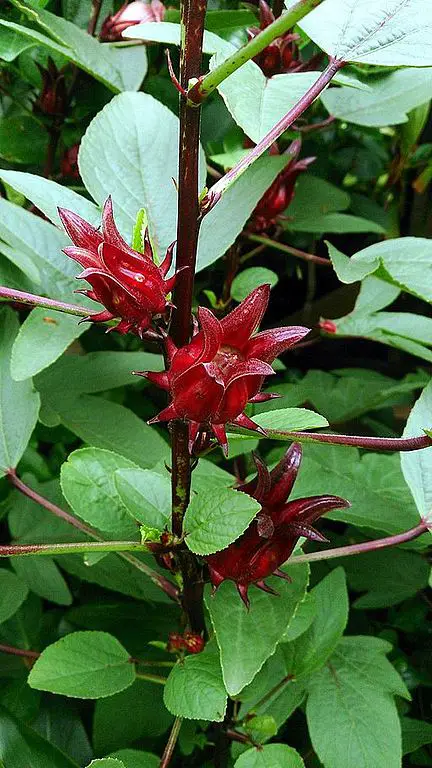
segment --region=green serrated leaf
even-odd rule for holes
[[[321,762],[334,768],[368,768],[385,764],[387,768],[401,768],[401,732],[399,719],[393,698],[395,694],[409,699],[409,695],[402,680],[385,656],[391,649],[390,644],[378,638],[356,636],[343,639],[325,667],[310,678],[308,686],[307,717],[312,744]],[[336,732],[339,738],[334,738]]]
[[[28,679],[29,685],[33,688],[72,697],[95,699],[110,696],[129,687],[136,680],[134,667],[130,662],[130,656],[117,639],[107,632],[76,632],[66,636],[46,648],[33,666]]]
[[[26,584],[12,572],[2,568],[0,570],[0,624],[6,621],[15,614],[26,598],[28,594],[28,590]]]
[[[304,768],[304,763],[298,752],[294,749],[284,744],[270,744],[258,749],[254,748],[246,751],[239,757],[235,764],[235,768]]]
[[[154,471],[128,468],[116,470],[113,477],[116,489],[125,507],[132,517],[145,525],[162,531],[167,523],[171,513],[171,485],[169,477]]]
[[[259,503],[246,494],[230,489],[215,489],[211,495],[203,493],[197,495],[192,498],[184,519],[184,530],[186,534],[186,542],[189,549],[197,554],[206,555],[216,552],[225,548],[243,533],[261,508]]]
[[[199,654],[187,656],[178,662],[171,672],[165,685],[164,694],[165,705],[172,714],[189,719],[205,720],[223,722],[227,701],[227,694],[223,682],[218,650],[215,643],[206,644],[205,650]]]
[[[251,602],[250,611],[246,610],[233,583],[225,582],[220,586],[214,597],[206,596],[206,601],[221,653],[221,661],[223,677],[229,695],[236,695],[252,680],[267,659],[273,654],[278,643],[289,625],[298,604],[304,597],[308,580],[308,568],[300,566],[283,568],[294,581],[290,584],[273,576],[267,581],[280,595],[276,598],[257,589],[252,585],[249,594]]]

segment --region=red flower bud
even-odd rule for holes
[[[270,473],[267,467],[258,457],[254,456],[258,475],[251,481],[236,489],[257,499],[263,507],[244,533],[226,549],[205,557],[209,568],[211,582],[215,590],[226,579],[234,581],[241,598],[249,608],[248,589],[251,583],[264,591],[276,594],[263,580],[273,574],[289,581],[288,575],[278,569],[288,560],[301,536],[314,541],[324,542],[328,540],[311,525],[321,516],[332,509],[350,507],[349,502],[337,496],[317,496],[287,501],[298,473],[302,456],[302,448],[294,442],[274,469]]]
[[[167,650],[168,652],[172,652],[185,649],[185,645],[183,636],[179,633],[170,633],[168,637]]]
[[[327,319],[322,319],[318,324],[319,328],[329,334],[333,334],[337,332],[337,328],[336,324],[332,321]]]
[[[103,23],[100,35],[100,39],[105,42],[111,42],[123,40],[122,34],[128,27],[147,22],[159,22],[163,21],[165,15],[166,9],[163,3],[159,0],[151,0],[151,2],[145,2],[142,0],[134,0],[133,2],[124,4],[116,14],[107,17]]]
[[[153,262],[153,252],[147,230],[145,236],[145,249],[143,254],[134,251],[124,240],[119,233],[114,222],[111,197],[104,204],[101,232],[72,211],[59,208],[59,214],[64,226],[74,245],[65,248],[64,252],[80,264],[85,269],[77,278],[87,280],[93,289],[79,291],[92,299],[104,305],[106,309],[85,319],[95,322],[105,322],[115,318],[122,319],[115,329],[121,333],[134,332],[141,336],[151,324],[153,318],[164,316],[170,306],[167,296],[175,284],[176,276],[166,279],[172,260],[174,243],[168,248],[165,258],[159,267]]]
[[[63,177],[68,177],[75,180],[80,178],[80,175],[78,165],[78,156],[80,144],[78,143],[65,150],[61,162],[61,172]]]
[[[190,653],[195,654],[202,652],[204,650],[205,644],[204,638],[195,633],[189,632],[185,632],[183,636],[184,642],[186,648]]]
[[[169,392],[172,398],[171,404],[148,423],[182,419],[189,423],[189,448],[191,452],[200,433],[212,431],[226,454],[228,449],[225,426],[229,423],[264,433],[262,429],[243,413],[246,403],[271,399],[274,395],[259,393],[265,376],[273,374],[270,363],[280,354],[294,345],[308,333],[309,329],[302,327],[290,327],[276,328],[253,335],[265,312],[269,300],[270,285],[262,285],[253,291],[243,302],[224,318],[220,322],[210,310],[200,307],[198,313],[201,328],[187,345],[178,350],[168,337],[166,345],[170,368],[164,373],[143,372],[139,374],[145,376],[151,381]]]
[[[262,232],[276,225],[277,219],[288,207],[294,198],[295,192],[295,186],[298,176],[307,170],[310,164],[314,162],[315,158],[310,157],[299,160],[297,159],[301,148],[301,142],[298,140],[294,140],[286,151],[292,158],[286,167],[277,177],[258,203],[252,214],[248,229],[255,232]],[[280,154],[274,152],[271,154]]]
[[[49,57],[47,68],[42,67],[37,61],[36,64],[40,72],[42,80],[42,90],[35,104],[36,109],[46,115],[54,116],[59,115],[64,115],[67,105],[67,94],[64,74],[59,70],[51,57]]]

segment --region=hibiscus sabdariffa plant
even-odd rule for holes
[[[215,766],[226,766],[227,743],[238,741],[250,748],[252,761],[263,747],[247,724],[254,716],[239,717],[236,696],[254,681],[289,629],[276,634],[271,620],[277,611],[292,616],[306,593],[307,569],[295,572],[295,565],[381,549],[416,539],[430,528],[426,515],[412,529],[380,539],[304,555],[298,546],[305,540],[321,545],[329,541],[314,525],[328,512],[350,508],[350,499],[333,494],[330,479],[328,493],[296,496],[295,484],[302,459],[302,442],[349,446],[378,451],[431,449],[430,434],[410,434],[403,438],[367,437],[275,427],[263,418],[258,406],[280,396],[265,389],[276,360],[304,341],[311,329],[301,326],[267,327],[266,314],[270,299],[270,284],[259,284],[227,314],[201,306],[193,310],[194,286],[200,230],[206,217],[221,210],[225,194],[262,155],[280,156],[277,141],[303,115],[348,62],[381,63],[362,51],[361,18],[350,38],[350,16],[345,26],[346,38],[335,45],[331,34],[321,36],[320,25],[326,7],[334,20],[339,0],[299,0],[276,18],[264,1],[260,3],[260,29],[249,29],[249,42],[203,75],[203,47],[206,0],[183,0],[181,5],[180,70],[178,81],[170,61],[171,76],[180,96],[177,238],[160,256],[152,238],[152,221],[147,228],[140,217],[132,246],[118,230],[116,206],[109,196],[101,213],[101,226],[93,225],[75,211],[59,206],[59,218],[71,242],[63,252],[82,267],[80,293],[99,306],[93,310],[9,288],[0,288],[1,298],[63,312],[122,335],[130,334],[162,354],[163,370],[132,372],[154,387],[158,399],[166,395],[165,406],[146,422],[170,436],[171,460],[141,471],[128,460],[106,473],[105,480],[123,491],[129,472],[149,472],[144,483],[155,483],[149,520],[133,499],[134,520],[141,525],[141,539],[117,541],[114,523],[106,540],[97,530],[34,491],[18,474],[13,461],[4,470],[14,488],[87,536],[84,542],[11,544],[0,547],[1,556],[120,553],[125,562],[139,568],[181,613],[180,624],[169,633],[162,650],[175,655],[159,663],[174,667],[168,679],[162,678],[166,704],[175,720],[159,766],[166,768],[172,761],[183,718],[219,723],[208,739],[216,744]],[[328,64],[285,115],[255,143],[230,170],[204,191],[199,187],[200,121],[203,101],[246,62],[255,61],[267,77],[310,70],[299,48],[301,37],[292,28],[311,12],[312,22],[304,22],[312,37],[328,55]],[[301,140],[295,139],[286,152],[287,165],[276,176],[264,195],[251,206],[245,232],[267,232],[277,225],[293,198],[297,178],[316,158],[300,158]],[[252,455],[257,472],[252,478],[214,475],[196,469],[200,461],[213,451],[228,459],[232,441],[256,437],[284,439],[291,444],[267,466],[257,451]],[[132,1],[104,20],[100,39],[112,43],[133,37],[151,39],[148,22],[160,26],[155,39],[174,38],[171,27],[164,33],[164,6],[156,0],[149,4]],[[229,665],[232,646],[225,641],[230,632],[260,632],[269,645],[254,666],[247,657],[240,672]],[[34,688],[80,697],[85,681],[50,689],[43,667],[56,651],[54,642],[38,657],[29,679]],[[382,48],[381,30],[406,3],[387,3],[372,31]],[[258,631],[253,623],[264,598],[268,600],[269,627],[261,616]],[[202,689],[202,710],[188,709],[191,690]],[[145,665],[147,661],[125,656],[116,648],[118,665]],[[406,64],[401,52],[385,53],[384,65]],[[123,691],[135,678],[113,689],[101,683],[101,698]],[[279,691],[278,685],[255,700],[258,711]],[[52,85],[44,73],[44,104],[50,103],[46,89],[62,93],[58,83]],[[236,618],[231,628],[223,625],[225,605]],[[170,516],[165,515],[167,482],[171,488]],[[397,30],[389,30],[389,46],[397,46]],[[50,61],[48,75],[57,82],[59,73]],[[258,765],[239,758],[238,768]],[[97,465],[95,485],[105,482]],[[149,674],[140,677],[159,684],[161,679]],[[68,472],[61,479],[67,497]],[[281,578],[279,594],[271,578]],[[314,635],[307,648],[320,640]],[[283,681],[294,678],[288,670]],[[326,768],[336,765],[323,759]],[[93,3],[95,14],[101,4]]]

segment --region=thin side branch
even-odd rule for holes
[[[375,540],[336,548],[325,551],[301,555],[296,555],[289,559],[289,565],[293,564],[306,563],[349,556],[375,551],[382,549],[396,546],[413,540],[428,532],[432,524],[422,520],[417,526],[405,532]]]
[[[77,305],[57,301],[44,297],[13,289],[2,286],[0,286],[0,301],[7,301],[19,303],[34,307],[40,307],[50,309],[84,318],[93,314],[93,311]]]
[[[177,717],[175,720],[167,743],[160,763],[160,768],[168,768],[172,758],[179,734],[182,722],[182,718]]]
[[[305,261],[314,263],[321,266],[332,267],[332,264],[330,260],[304,251],[271,239],[265,236],[257,235],[252,235],[247,236],[249,241],[260,243],[274,249],[288,254]]]
[[[258,34],[244,46],[238,50],[189,89],[188,98],[193,104],[199,104],[206,98],[227,78],[248,61],[260,53],[277,38],[283,35],[312,10],[320,4],[323,0],[299,0],[291,8]]]
[[[379,451],[400,451],[405,452],[414,451],[427,448],[432,446],[432,438],[425,434],[421,436],[408,438],[395,438],[373,437],[343,435],[322,433],[290,432],[283,432],[277,431],[279,435],[284,434],[292,438],[301,442],[316,442],[337,445],[356,447],[368,450]]]

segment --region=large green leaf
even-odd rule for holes
[[[52,50],[62,54],[71,61],[116,92],[127,90],[138,90],[147,71],[147,58],[144,46],[126,49],[119,49],[102,43],[72,23],[61,17],[44,10],[32,8],[19,0],[14,0],[14,4],[26,15],[30,22],[38,24],[49,36],[37,32],[33,29],[7,21],[0,20],[4,26],[19,33]]]
[[[135,681],[135,670],[128,653],[116,639],[106,632],[76,632],[66,636],[46,648],[37,660],[30,673],[28,681],[30,686],[37,689],[72,697],[96,699],[110,696],[129,687]]]
[[[79,318],[51,310],[40,308],[34,308],[22,325],[13,346],[11,364],[11,373],[16,381],[22,381],[31,377],[48,367],[59,358],[75,339],[79,337],[86,330],[86,326],[79,323]]]
[[[140,738],[154,739],[166,732],[172,722],[173,718],[166,708],[163,702],[163,687],[154,683],[137,679],[133,684],[125,690],[115,695],[96,702],[93,724],[93,740],[96,752],[100,754],[109,753],[126,746]]]
[[[66,208],[74,211],[95,226],[100,225],[101,214],[100,209],[93,203],[73,190],[50,179],[34,174],[11,170],[0,169],[0,178],[18,192],[25,196],[55,224],[60,225],[60,219],[58,213],[58,207]]]
[[[110,757],[108,758],[96,759],[89,764],[86,768],[127,768],[123,762],[119,759]]]
[[[349,604],[344,572],[342,568],[337,568],[325,577],[311,592],[315,599],[315,616],[310,626],[299,638],[285,646],[286,654],[290,661],[291,673],[297,679],[314,673],[323,666],[337,645],[343,634],[347,623]]]
[[[341,282],[350,283],[362,280],[369,275],[379,271],[379,277],[392,283],[401,289],[405,290],[427,301],[432,301],[432,246],[431,241],[423,238],[403,237],[377,243],[362,250],[355,254],[350,258],[329,244],[329,253],[335,270]]]
[[[62,752],[40,736],[32,729],[15,719],[6,709],[0,708],[0,756],[1,764],[10,768],[78,768],[78,764],[73,761]]]
[[[419,514],[423,519],[432,520],[432,447],[417,451],[401,453],[401,465],[403,474],[413,496]],[[403,435],[407,438],[421,435],[423,430],[432,430],[432,382],[430,382],[416,403],[409,416]]]
[[[2,59],[9,62],[14,60],[18,55],[28,48],[32,47],[33,43],[26,37],[15,31],[4,28],[0,37],[0,59]]]
[[[300,23],[301,28],[327,53],[339,60],[390,66],[412,66],[419,67],[432,65],[432,56],[430,44],[432,25],[432,11],[429,0],[379,0],[372,6],[370,0],[326,0],[325,4],[321,5],[303,19]]]
[[[0,572],[0,624],[6,621],[15,614],[28,595],[28,590],[26,584],[13,573],[1,567]]]
[[[388,768],[401,768],[401,732],[399,719],[393,698],[395,694],[409,699],[409,695],[402,680],[385,656],[391,649],[390,644],[378,638],[356,636],[343,639],[325,667],[310,678],[307,706],[308,725],[313,747],[322,763],[328,768],[373,768],[384,765]]]
[[[2,474],[10,468],[15,468],[22,457],[37,421],[40,403],[39,395],[34,391],[31,380],[17,383],[11,378],[10,365],[12,346],[18,330],[18,321],[14,312],[4,307],[0,313],[0,459],[0,473]]]
[[[53,559],[49,557],[30,557],[21,558],[16,556],[12,560],[12,565],[16,573],[23,583],[27,585],[28,589],[43,598],[59,605],[70,605],[73,599],[67,584],[64,578]]]
[[[142,467],[151,467],[168,457],[168,445],[155,428],[149,426],[130,410],[119,404],[105,399],[88,395],[84,395],[79,398],[59,403],[56,409],[63,424],[85,442],[96,447],[115,451]]]
[[[186,543],[191,551],[201,555],[208,555],[225,548],[242,534],[259,511],[261,507],[257,501],[246,494],[228,488],[226,489],[215,489],[211,494],[203,493],[193,496],[184,519],[184,531],[186,535]]]
[[[404,755],[415,751],[422,746],[432,743],[432,724],[427,722],[406,717],[401,718],[402,734],[402,750]]]
[[[416,107],[429,101],[432,96],[432,70],[428,68],[407,68],[394,71],[383,75],[378,79],[371,81],[369,91],[362,91],[346,87],[329,89],[322,96],[323,103],[330,114],[339,119],[362,126],[381,127],[408,122],[408,113]]]
[[[304,763],[298,752],[294,749],[284,744],[278,744],[274,743],[257,749],[256,748],[250,749],[245,752],[239,757],[235,763],[235,768],[304,768]]]
[[[350,588],[356,592],[365,593],[354,602],[354,607],[358,609],[368,609],[383,608],[397,604],[413,596],[423,589],[427,588],[430,569],[424,557],[417,553],[397,548],[365,553],[358,557],[344,558],[344,563]]]
[[[11,163],[38,164],[42,162],[47,150],[48,140],[48,135],[43,126],[34,117],[19,115],[21,116],[3,117],[0,123],[0,157],[4,160]],[[6,30],[1,29],[1,35]]]
[[[136,520],[148,526],[161,530],[166,526],[171,514],[171,484],[168,474],[163,475],[157,472],[135,468],[117,469],[112,477],[118,494],[129,514]]]
[[[160,758],[148,752],[145,752],[132,749],[123,749],[125,750],[120,750],[111,756],[114,757],[124,762],[125,768],[159,768],[160,762]]]
[[[114,480],[114,473],[119,469],[136,469],[135,465],[126,458],[115,453],[97,448],[84,448],[73,452],[61,468],[61,479],[62,489],[66,499],[76,514],[88,523],[100,530],[114,534],[124,538],[135,537],[137,533],[137,527],[130,518],[117,490]]]
[[[223,682],[218,650],[215,643],[209,643],[201,654],[187,656],[182,660],[178,661],[168,677],[164,691],[164,701],[167,708],[172,714],[189,719],[206,720],[222,722],[224,718],[227,700],[227,694]]]
[[[274,653],[277,645],[289,625],[298,604],[304,597],[308,580],[308,568],[299,566],[284,568],[293,580],[290,584],[273,576],[267,582],[280,593],[278,598],[256,589],[252,584],[249,595],[252,604],[248,612],[244,606],[233,583],[225,581],[212,598],[207,594],[206,601],[221,653],[221,661],[223,677],[227,691],[231,695],[238,694],[253,678],[261,668],[266,660]]]

